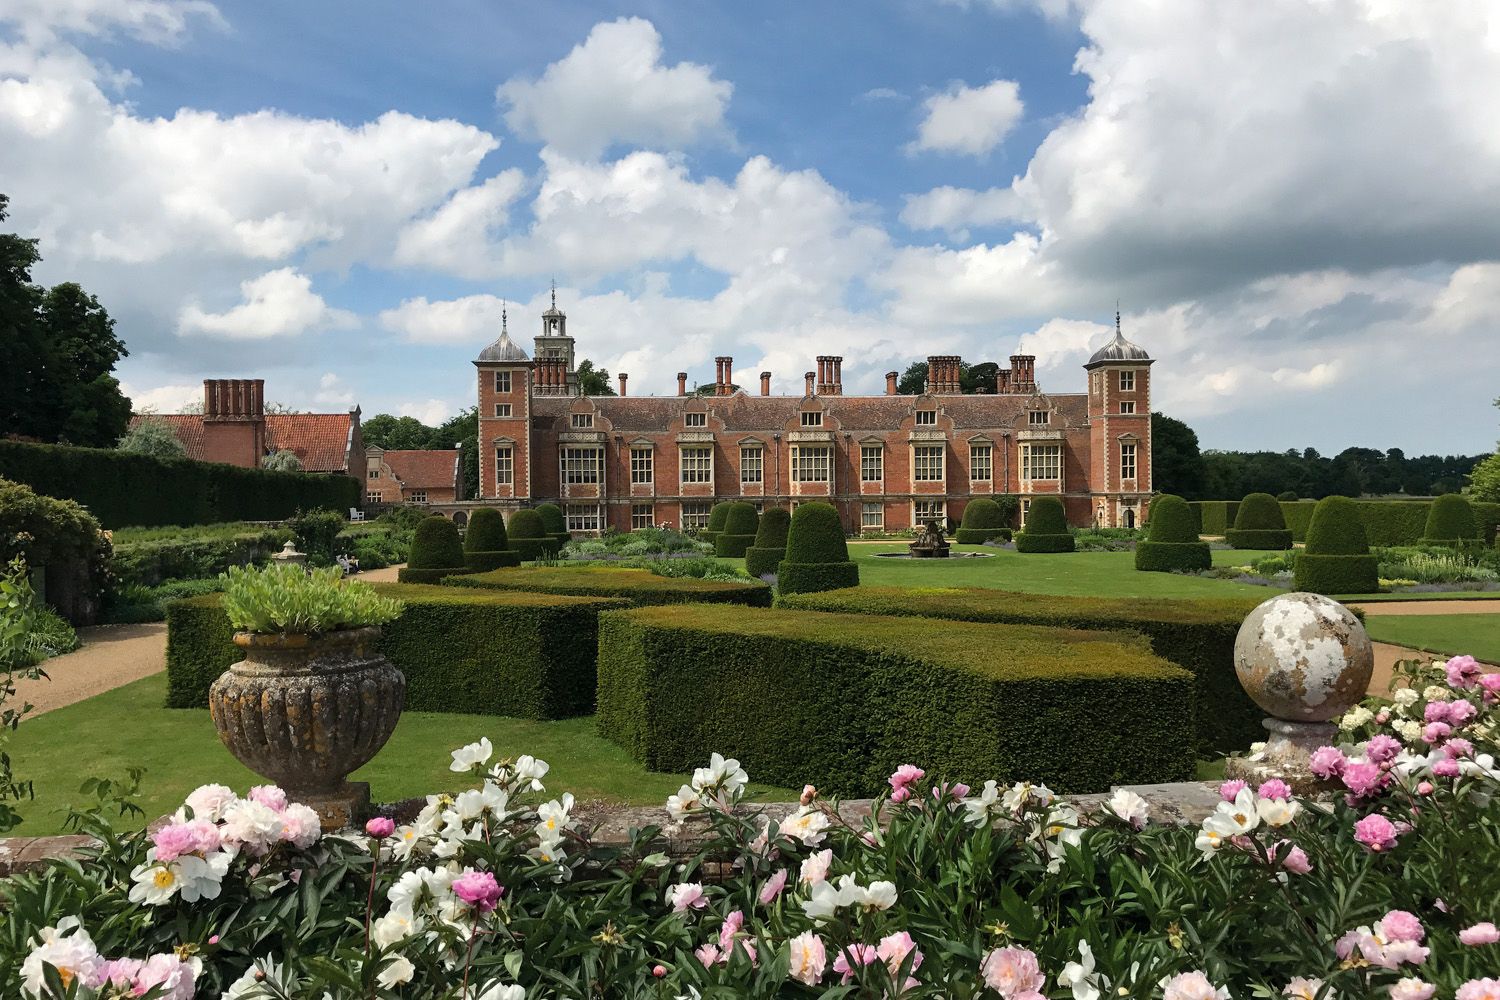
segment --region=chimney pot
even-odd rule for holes
[[[678,390],[678,397],[687,396],[687,390],[686,385],[688,376],[686,372],[677,372]]]
[[[761,388],[760,391],[761,396],[770,396],[770,390],[771,372],[761,372],[760,377]]]
[[[842,356],[829,356],[827,360],[828,364],[828,392],[833,395],[842,395],[841,370]]]
[[[619,396],[624,397],[627,395],[627,386],[628,374],[622,372],[618,374],[619,388]]]
[[[806,391],[805,395],[815,395],[815,384],[816,372],[805,372]]]
[[[886,382],[886,396],[894,396],[898,394],[898,384],[899,372],[892,371],[885,374]]]

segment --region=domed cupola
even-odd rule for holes
[[[1115,335],[1111,341],[1093,353],[1084,367],[1090,369],[1107,364],[1130,363],[1148,363],[1152,360],[1144,349],[1124,338],[1121,329],[1119,312],[1117,310]]]

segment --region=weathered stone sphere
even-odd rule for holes
[[[1362,699],[1371,680],[1374,663],[1372,644],[1364,627],[1346,607],[1320,594],[1297,592],[1271,598],[1254,609],[1243,622],[1236,639],[1234,657],[1239,681],[1253,700],[1275,718],[1305,722],[1322,722],[1335,718]]]

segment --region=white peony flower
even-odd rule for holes
[[[694,771],[691,783],[692,787],[699,792],[720,791],[726,796],[732,797],[742,791],[748,780],[748,776],[736,759],[727,759],[715,751],[711,756],[710,765],[706,768],[699,768]]]
[[[75,980],[86,982],[97,973],[104,960],[99,954],[90,936],[82,927],[78,917],[70,916],[59,920],[56,926],[42,928],[33,940],[33,949],[23,962],[20,970],[23,989],[29,996],[40,997],[47,995],[44,965],[51,965],[57,969],[65,987],[70,987]]]
[[[681,822],[684,817],[701,809],[701,801],[699,793],[689,785],[683,784],[676,794],[669,796],[666,805],[666,809],[675,822]]]
[[[238,798],[232,789],[220,784],[205,784],[196,789],[186,797],[185,806],[192,809],[194,819],[217,823],[222,821],[229,808],[237,802]],[[181,821],[186,821],[186,813],[180,809]]]
[[[154,848],[147,851],[147,863],[138,866],[130,873],[134,884],[129,893],[129,900],[148,905],[162,905],[178,894],[187,902],[196,902],[199,898],[213,900],[220,894],[222,880],[227,871],[231,858],[223,852],[213,852],[206,860],[195,855],[182,855],[168,862],[157,862]]]
[[[482,737],[478,742],[470,744],[452,752],[452,762],[449,769],[454,772],[466,772],[486,763],[492,755],[493,749],[489,739]]]
[[[377,981],[384,989],[390,989],[396,986],[410,982],[416,971],[415,966],[407,957],[398,955],[392,959],[377,976]]]
[[[1142,830],[1149,820],[1149,805],[1143,797],[1125,788],[1118,788],[1103,808],[1117,817],[1127,822],[1136,830]]]
[[[1301,808],[1300,804],[1291,799],[1259,799],[1256,804],[1257,811],[1261,820],[1271,827],[1280,827],[1293,821],[1300,814]]]
[[[371,940],[376,947],[384,949],[400,943],[423,932],[426,926],[425,921],[405,910],[393,908],[388,914],[373,921],[371,925]]]
[[[229,986],[221,996],[221,1000],[236,1000],[277,996],[293,996],[300,988],[300,980],[283,964],[279,964],[267,956],[255,960],[242,976]]]
[[[990,821],[993,812],[1000,798],[997,782],[993,780],[987,780],[979,796],[969,798],[964,800],[964,807],[966,811],[965,821],[976,826],[983,825]]]
[[[1108,989],[1110,985],[1109,979],[1101,974],[1094,974],[1095,961],[1091,947],[1087,941],[1079,941],[1080,962],[1067,962],[1058,977],[1059,986],[1072,989],[1074,1000],[1100,1000],[1103,991]]]
[[[1257,808],[1256,794],[1248,788],[1240,790],[1234,802],[1220,802],[1214,813],[1203,821],[1203,829],[1213,831],[1224,837],[1228,837],[1249,833],[1260,824],[1261,818]]]
[[[1392,700],[1399,708],[1404,709],[1408,708],[1417,702],[1419,698],[1418,692],[1409,687],[1402,687],[1395,690],[1392,695]]]
[[[1195,847],[1202,852],[1205,858],[1210,857],[1223,846],[1224,837],[1218,833],[1205,827],[1199,833],[1195,841]]]
[[[831,825],[828,816],[819,808],[803,806],[785,818],[779,826],[779,831],[782,835],[799,840],[805,845],[811,847],[819,847],[825,838],[825,830]]]
[[[245,799],[234,802],[225,812],[221,835],[226,842],[241,845],[252,854],[262,854],[279,842],[283,825],[282,815],[257,801]]]
[[[1429,686],[1423,690],[1422,695],[1423,700],[1430,702],[1435,701],[1440,701],[1444,702],[1452,700],[1454,696],[1453,692],[1447,687],[1443,685],[1436,684]]]
[[[570,813],[575,801],[572,793],[565,793],[560,800],[552,800],[538,807],[538,822],[535,829],[540,838],[558,838],[567,829],[571,821]]]
[[[1346,731],[1351,731],[1362,727],[1374,720],[1374,713],[1363,706],[1356,706],[1345,713],[1339,723],[1340,728]]]
[[[525,988],[515,984],[505,985],[494,983],[489,986],[473,1000],[525,1000]],[[471,1000],[466,997],[462,1000]]]
[[[546,762],[535,758],[529,755],[523,755],[516,760],[512,770],[519,791],[545,791],[544,786],[540,779],[544,777],[550,769],[550,765]]]

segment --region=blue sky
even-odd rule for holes
[[[938,352],[977,361],[1035,352],[1043,389],[1079,391],[1082,361],[1109,335],[1118,298],[1127,334],[1158,358],[1154,407],[1190,422],[1207,448],[1399,446],[1410,452],[1476,453],[1494,448],[1500,296],[1500,46],[1496,14],[1479,5],[1162,0],[878,0],[868,3],[219,3],[202,0],[2,0],[0,13],[0,190],[12,197],[10,227],[44,240],[39,281],[78,280],[106,302],[132,352],[119,372],[137,403],[172,411],[207,377],[265,377],[268,396],[302,408],[405,412],[433,422],[471,403],[472,356],[496,335],[501,299],[510,301],[511,330],[528,349],[552,277],[582,354],[631,377],[632,392],[671,393],[678,369],[708,380],[714,355],[732,354],[742,384],[771,369],[777,391],[797,392],[815,354],[843,354],[849,391],[881,392],[884,372]]]

